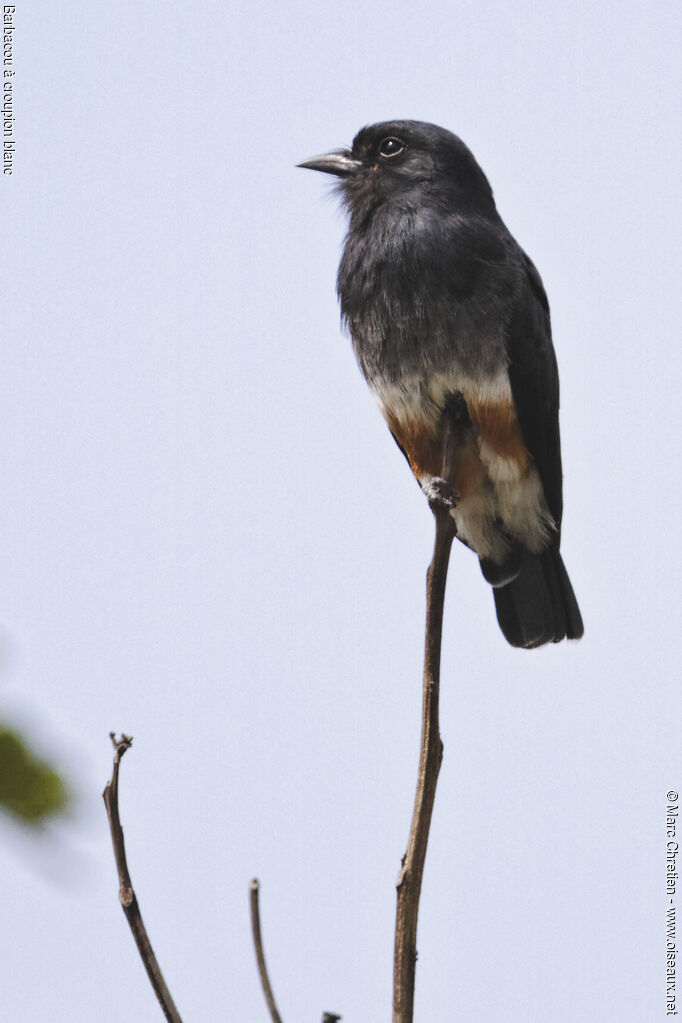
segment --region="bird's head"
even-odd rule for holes
[[[376,123],[364,128],[355,136],[351,149],[340,149],[305,160],[297,166],[321,171],[338,177],[340,191],[352,214],[359,214],[386,203],[410,204],[414,202],[433,204],[444,212],[466,206],[481,210],[494,208],[492,191],[486,177],[467,146],[454,134],[433,124],[409,120]]]

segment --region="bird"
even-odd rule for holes
[[[457,135],[432,123],[399,119],[362,127],[349,149],[335,149],[296,165],[332,175],[350,220],[336,280],[342,320],[349,332],[357,362],[398,446],[432,507],[447,506],[455,521],[457,538],[478,556],[484,580],[492,587],[497,619],[505,639],[514,647],[527,649],[583,636],[582,616],[560,553],[562,470],[559,425],[559,376],[552,338],[549,305],[539,272],[500,218],[489,181],[469,148]]]

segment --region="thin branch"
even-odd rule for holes
[[[266,1002],[273,1023],[283,1023],[276,1005],[266,966],[263,947],[260,919],[259,898],[260,885],[258,880],[254,878],[250,885],[250,905],[253,939],[260,979]],[[324,1012],[321,1023],[338,1023],[343,1017],[334,1013]]]
[[[133,888],[127,864],[123,831],[120,821],[118,803],[118,781],[120,761],[122,757],[132,744],[132,738],[124,734],[117,740],[113,731],[110,737],[115,750],[111,780],[106,784],[103,795],[110,826],[112,841],[119,880],[119,899],[135,940],[140,955],[152,986],[167,1020],[171,1023],[183,1023],[167,987],[148,937]]]
[[[433,557],[427,575],[426,628],[424,665],[421,748],[416,796],[407,848],[397,882],[397,905],[394,962],[393,1023],[412,1023],[417,952],[416,943],[419,901],[431,819],[443,749],[439,731],[439,683],[443,609],[450,550],[457,530],[450,509],[442,504],[431,504],[435,520],[435,540]]]
[[[275,1001],[266,966],[263,947],[260,921],[259,902],[259,881],[254,878],[250,885],[250,904],[253,939],[258,969],[266,1003],[273,1023],[282,1023]]]

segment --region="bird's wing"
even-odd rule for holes
[[[549,509],[559,530],[562,514],[562,472],[559,427],[559,381],[557,364],[551,336],[549,305],[539,273],[525,253],[521,253],[525,272],[525,277],[510,321],[507,339],[510,381],[516,412],[527,448],[537,466]]]

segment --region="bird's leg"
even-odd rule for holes
[[[441,475],[432,477],[422,486],[432,511],[443,508],[451,510],[455,508],[460,498],[458,491],[451,481],[454,475],[457,452],[463,437],[470,427],[471,423],[465,401],[460,392],[449,396],[446,403],[441,422],[442,454]]]

